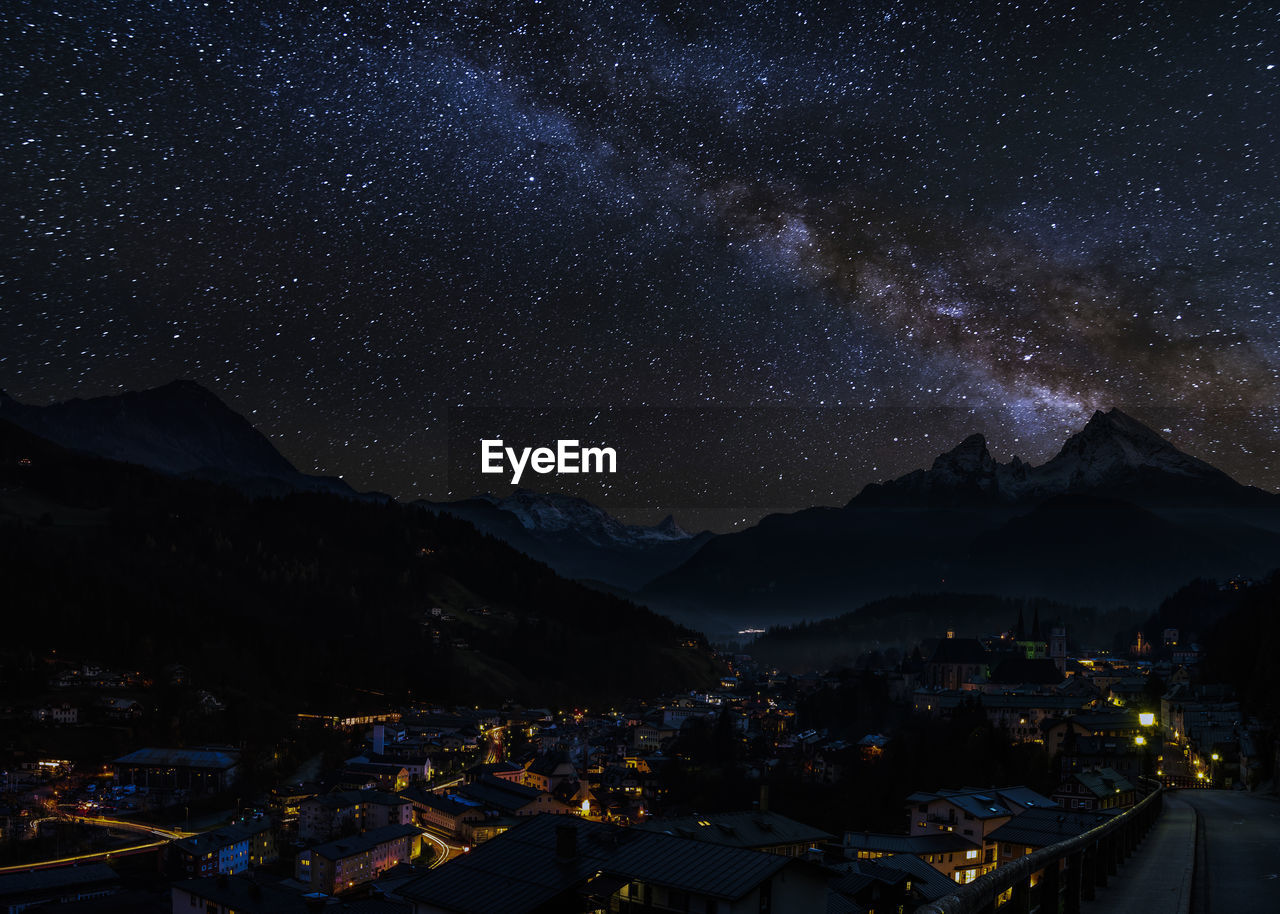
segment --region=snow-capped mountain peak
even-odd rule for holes
[[[691,539],[692,535],[684,531],[670,515],[656,526],[626,525],[586,499],[560,494],[545,494],[521,490],[508,497],[500,499],[490,495],[482,498],[498,508],[514,515],[525,529],[546,533],[573,533],[583,536],[597,545],[630,548]]]

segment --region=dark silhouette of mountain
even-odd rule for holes
[[[644,608],[560,577],[551,570],[460,520],[389,500],[374,502],[309,491],[262,499],[211,481],[170,475],[69,450],[0,419],[0,580],[5,581],[6,633],[0,641],[0,669],[12,651],[49,652],[154,673],[180,663],[201,686],[236,698],[246,727],[267,711],[333,713],[354,707],[361,694],[384,693],[383,704],[413,696],[440,702],[503,701],[585,705],[709,684],[719,673],[699,636]]]
[[[948,591],[1042,597],[1073,604],[1150,606],[1191,578],[1257,577],[1280,565],[1280,496],[1240,484],[1207,463],[1183,453],[1151,429],[1118,410],[1099,412],[1047,463],[1035,467],[1016,459],[1003,464],[993,460],[981,435],[971,435],[927,469],[867,487],[842,509],[816,509],[768,517],[749,530],[716,537],[680,567],[650,583],[641,594],[649,603],[691,623],[730,616],[735,622],[759,626],[783,619],[830,615],[882,597],[922,591]]]
[[[888,482],[868,485],[850,504],[907,506],[942,506],[1032,503],[1058,495],[1113,495],[1140,502],[1152,501],[1164,504],[1179,500],[1237,505],[1268,505],[1272,497],[1256,489],[1238,484],[1222,471],[1181,451],[1151,429],[1117,409],[1096,412],[1080,432],[1070,437],[1056,456],[1041,466],[1032,466],[1015,457],[1004,465],[993,460],[982,434],[971,435],[952,450],[938,457],[929,470],[919,470]]]
[[[670,515],[656,526],[626,525],[586,500],[565,495],[521,491],[503,500],[487,495],[461,501],[445,503],[419,502],[426,508],[470,521],[476,528],[545,563],[564,576],[632,591],[684,562],[713,536],[708,531],[694,535],[682,530]]]
[[[216,395],[193,381],[178,380],[154,389],[39,406],[22,404],[0,391],[0,417],[66,448],[114,460],[141,465],[167,474],[205,478],[231,484],[255,494],[279,494],[291,490],[324,491],[351,496],[356,492],[340,479],[302,474],[248,420],[225,405]]]

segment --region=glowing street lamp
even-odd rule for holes
[[[1152,712],[1141,712],[1139,715],[1139,722],[1141,726],[1146,727],[1153,726],[1155,721],[1155,714]]]

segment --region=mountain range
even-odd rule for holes
[[[226,483],[250,495],[278,495],[299,491],[321,492],[379,501],[389,498],[381,493],[358,493],[340,478],[309,475],[298,471],[259,430],[210,391],[191,380],[178,380],[157,388],[40,406],[23,404],[0,391],[0,418],[70,450],[139,465],[170,475]],[[596,582],[608,589],[631,591],[684,562],[712,535],[708,533],[688,534],[670,516],[654,527],[625,525],[586,500],[564,495],[522,491],[502,500],[488,495],[447,503],[416,502],[421,507],[465,520],[480,530],[547,564],[563,576]]]
[[[866,487],[843,508],[818,508],[767,517],[749,530],[715,537],[684,564],[647,585],[640,595],[651,605],[710,631],[832,615],[890,595],[943,591],[1037,597],[1101,607],[1150,606],[1191,578],[1259,577],[1280,565],[1280,496],[1238,483],[1212,466],[1181,451],[1149,427],[1117,409],[1097,413],[1044,465],[995,461],[981,435],[972,435],[924,469]]]
[[[1039,597],[1076,605],[1149,608],[1192,578],[1260,577],[1280,565],[1280,496],[1241,484],[1208,463],[1183,452],[1154,430],[1118,409],[1097,413],[1044,464],[994,460],[983,435],[971,435],[924,469],[866,487],[842,507],[824,507],[768,516],[749,529],[729,534],[687,533],[670,516],[655,526],[625,525],[588,501],[568,496],[521,491],[507,498],[482,495],[456,502],[415,502],[430,513],[458,518],[565,575],[613,591],[624,591],[688,625],[718,634],[792,620],[837,615],[874,600],[914,593],[944,592]],[[148,467],[168,474],[229,483],[251,495],[310,491],[386,501],[375,493],[359,495],[340,479],[305,475],[292,466],[252,424],[196,383],[177,381],[156,389],[44,406],[24,405],[0,393],[0,418],[69,449]]]
[[[429,510],[458,517],[552,567],[565,576],[630,591],[679,566],[713,536],[708,531],[693,535],[683,530],[670,515],[655,526],[625,525],[591,502],[572,496],[521,491],[502,499],[489,495],[448,503],[418,502]]]

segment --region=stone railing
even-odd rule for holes
[[[1046,847],[1002,865],[958,889],[955,893],[918,909],[918,914],[984,914],[998,910],[1010,914],[1080,914],[1082,901],[1094,899],[1096,888],[1107,884],[1108,877],[1116,874],[1118,865],[1131,854],[1159,815],[1163,805],[1163,788],[1153,781],[1147,781],[1149,793],[1131,809],[1074,838]]]

